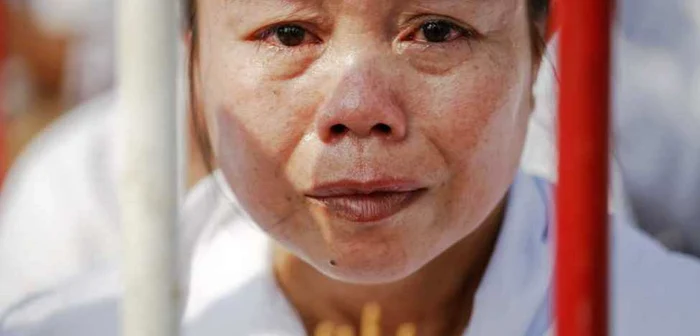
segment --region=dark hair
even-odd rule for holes
[[[208,172],[214,172],[213,150],[211,144],[204,114],[198,111],[197,103],[195,97],[195,83],[194,79],[195,69],[195,58],[198,52],[199,45],[198,34],[198,28],[196,12],[196,0],[185,0],[184,8],[185,26],[190,42],[188,53],[187,68],[189,83],[189,112],[191,123],[189,128],[194,138],[199,154],[201,160]]]
[[[530,25],[532,42],[532,46],[536,56],[541,58],[546,48],[546,43],[545,39],[549,14],[550,12],[550,0],[529,0],[529,6],[528,10],[530,19]]]
[[[529,0],[529,11],[531,19],[535,21],[541,21],[546,20],[549,12],[549,0]]]
[[[213,171],[213,152],[209,137],[209,133],[206,125],[205,118],[203,113],[198,113],[195,99],[194,74],[195,67],[194,62],[198,49],[198,40],[196,8],[196,0],[184,0],[184,16],[186,19],[185,25],[189,31],[191,41],[188,58],[188,76],[190,80],[189,94],[189,98],[191,121],[191,125],[201,158],[206,167],[210,172]],[[535,55],[540,58],[543,55],[546,48],[545,36],[546,24],[550,9],[549,0],[527,0],[529,3],[528,10],[528,14],[530,18],[530,26],[533,50]]]

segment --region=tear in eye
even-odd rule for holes
[[[308,33],[305,29],[297,25],[285,25],[274,28],[274,34],[277,40],[283,45],[289,47],[295,47],[300,45],[305,42],[307,37]]]
[[[283,47],[291,48],[300,47],[306,44],[315,44],[320,43],[320,39],[310,32],[309,30],[298,24],[293,24],[282,24],[270,27],[262,31],[255,36],[255,40],[263,40],[270,44]]]
[[[437,43],[441,43],[448,42],[465,35],[465,30],[462,28],[448,21],[442,20],[434,20],[423,23],[415,34],[415,39],[422,42]]]

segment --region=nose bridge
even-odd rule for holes
[[[349,111],[354,111],[355,114],[364,112],[370,114],[371,106],[376,104],[378,99],[384,98],[388,100],[387,92],[382,92],[386,81],[380,71],[374,69],[377,62],[367,58],[358,60],[346,60],[337,85],[332,91],[330,99],[332,104],[339,104],[336,107]]]
[[[328,94],[324,103],[319,110],[317,126],[322,139],[328,140],[339,137],[346,136],[366,137],[374,134],[384,136],[395,140],[403,138],[406,132],[406,117],[399,105],[391,85],[391,75],[383,64],[381,54],[369,51],[345,54],[341,62],[337,62],[338,70],[335,85],[328,88]]]

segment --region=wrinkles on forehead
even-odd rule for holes
[[[334,2],[335,3],[345,3],[352,4],[350,3],[365,5],[380,2],[387,2],[408,3],[420,1],[421,0],[350,0],[223,0],[229,4],[240,4],[251,3],[256,4],[262,2],[271,2],[275,1],[288,4],[314,4]],[[464,3],[496,2],[499,0],[432,0],[429,2],[437,3],[441,2]]]
[[[330,16],[340,13],[359,15],[371,15],[375,18],[387,17],[397,13],[415,14],[430,13],[451,16],[466,21],[475,26],[481,26],[485,30],[495,30],[510,25],[518,15],[527,15],[527,0],[226,0],[210,1],[201,1],[207,3],[219,3],[229,19],[234,23],[262,18],[267,20],[286,19],[304,19],[308,17],[319,18],[325,16],[325,20],[330,20]]]
[[[412,7],[438,8],[452,10],[460,10],[466,7],[483,6],[489,6],[493,8],[502,7],[516,7],[517,4],[527,2],[522,0],[221,0],[226,7],[231,7],[251,5],[260,6],[289,6],[294,7],[298,6],[311,7],[323,7],[332,6],[336,8],[341,7],[347,8],[351,7],[359,9],[369,9],[389,5],[393,7],[402,5]]]
[[[436,5],[443,7],[447,6],[453,8],[458,9],[463,6],[503,4],[513,4],[523,1],[517,0],[378,0],[290,0],[222,0],[225,5],[269,5],[275,3],[285,5],[294,6],[301,5],[305,6],[342,5],[350,5],[362,8],[372,7],[378,4],[413,5],[422,3]]]

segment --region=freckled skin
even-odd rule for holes
[[[197,2],[200,37],[196,81],[201,93],[198,98],[205,112],[217,162],[243,206],[263,229],[288,250],[331,278],[357,283],[386,283],[408,277],[478,228],[502,200],[517,169],[531,104],[531,88],[534,72],[525,1],[507,0],[481,1],[328,0],[299,4],[295,2],[206,0]],[[378,225],[363,227],[334,217],[305,198],[305,192],[317,184],[338,179],[359,179],[380,176],[418,181],[428,190],[417,202]],[[403,40],[423,14],[471,25],[479,34],[478,39],[428,45]],[[272,25],[288,22],[302,23],[320,40],[292,50],[256,39],[256,32]],[[392,136],[361,133],[382,122],[391,127]],[[348,133],[338,136],[329,131],[336,124],[352,125]]]

